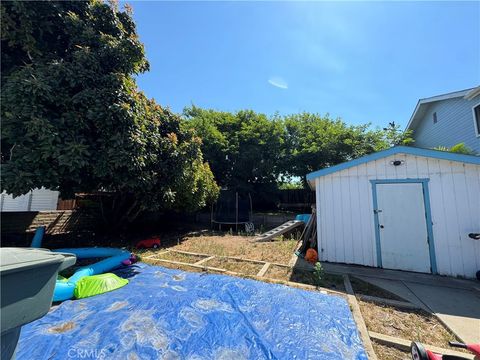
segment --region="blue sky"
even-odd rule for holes
[[[147,2],[131,2],[140,37],[146,48],[146,53],[151,65],[151,71],[138,77],[139,87],[161,104],[178,112],[192,103],[201,107],[232,111],[248,108],[271,115],[277,111],[281,114],[309,111],[339,117],[352,124],[370,122],[375,126],[382,126],[391,120],[406,126],[418,99],[480,85],[480,2],[209,2]]]

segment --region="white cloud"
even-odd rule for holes
[[[284,79],[280,77],[274,76],[269,79],[268,82],[269,83],[273,86],[283,89],[288,89],[288,84]]]

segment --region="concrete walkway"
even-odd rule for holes
[[[345,265],[323,263],[326,272],[339,273],[347,273],[393,293],[429,312],[434,313],[444,325],[463,341],[469,343],[480,343],[480,282],[425,274]]]

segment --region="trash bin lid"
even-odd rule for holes
[[[28,268],[50,264],[63,262],[64,256],[60,254],[52,252],[46,249],[30,248],[21,248],[8,247],[4,248],[0,248],[0,271],[2,274],[13,271],[22,271]]]

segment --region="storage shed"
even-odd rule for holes
[[[480,268],[480,241],[469,238],[468,233],[480,232],[480,157],[412,147],[398,146],[308,174],[307,180],[316,193],[318,252],[321,261],[355,264],[375,267],[458,276],[473,277]]]

